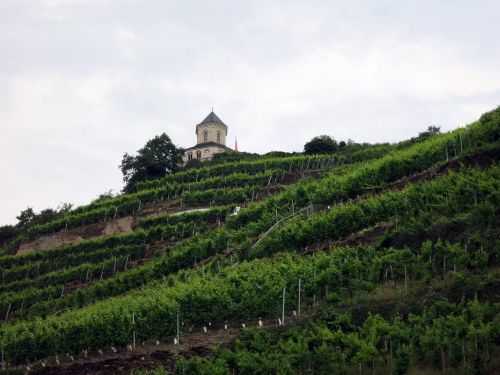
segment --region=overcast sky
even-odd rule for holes
[[[425,1],[352,1],[246,1],[32,0],[0,0],[0,225],[14,223],[16,215],[28,205],[38,210],[65,202],[84,204],[108,189],[121,190],[121,174],[117,167],[124,152],[134,152],[153,136],[166,132],[178,146],[189,147],[195,144],[195,127],[210,111],[211,107],[229,127],[229,145],[233,146],[236,135],[241,150],[261,153],[273,150],[301,151],[304,143],[315,135],[328,134],[338,139],[373,142],[395,141],[410,137],[433,124],[449,130],[473,121],[482,113],[500,104],[500,5],[499,1]]]

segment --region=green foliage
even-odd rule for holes
[[[165,369],[158,365],[154,369],[150,370],[134,370],[132,373],[132,375],[169,375],[169,372]]]
[[[22,228],[29,224],[35,217],[35,213],[33,209],[34,208],[29,207],[28,208],[22,211],[21,212],[16,218],[18,221],[18,226]]]
[[[113,192],[113,190],[109,190],[109,191],[99,194],[99,195],[96,199],[91,202],[91,204],[102,203],[100,202],[106,201],[112,199],[116,196]]]
[[[198,211],[199,210],[190,211],[180,214],[166,214],[143,218],[139,218],[139,225],[145,228],[165,224],[175,224],[183,222],[212,223],[223,222],[227,216],[233,212],[236,206],[233,204],[228,206],[220,207]]]
[[[243,202],[252,198],[252,193],[257,194],[260,189],[256,186],[245,186],[249,184],[269,184],[271,180],[275,181],[283,175],[281,171],[270,170],[265,172],[252,175],[246,175],[238,173],[218,177],[208,178],[198,182],[189,182],[176,185],[168,184],[130,194],[123,195],[112,198],[96,200],[92,204],[75,209],[63,216],[59,215],[53,220],[41,225],[34,225],[24,231],[13,240],[7,243],[11,248],[22,242],[41,235],[65,229],[94,223],[99,221],[135,213],[150,203],[160,203],[171,198],[182,198],[185,204],[225,204],[237,202]]]
[[[307,142],[304,146],[304,153],[309,155],[320,154],[327,154],[336,152],[338,149],[338,145],[336,141],[331,137],[327,135],[322,135],[320,136],[314,137],[311,141]]]
[[[225,362],[221,360],[209,361],[203,358],[197,357],[193,357],[188,359],[181,358],[176,364],[176,368],[173,374],[176,375],[211,375],[215,374],[220,375],[230,375],[231,373],[228,366]]]
[[[401,191],[392,191],[353,203],[347,203],[309,217],[305,220],[296,220],[286,224],[265,238],[254,251],[258,254],[271,254],[283,248],[292,249],[300,249],[312,243],[328,239],[338,239],[350,233],[397,216],[399,221],[409,220],[416,215],[423,209],[432,210],[454,214],[468,207],[473,206],[478,198],[497,208],[499,204],[497,193],[500,189],[500,168],[493,167],[487,171],[467,170],[462,173],[451,173],[440,178],[417,185],[411,185]],[[478,262],[485,262],[483,258],[478,257]]]
[[[189,206],[213,204],[222,205],[232,203],[242,203],[251,199],[260,192],[261,188],[258,186],[245,186],[245,187],[229,189],[212,189],[192,192],[188,191],[182,194],[182,199],[183,203]]]
[[[178,170],[182,161],[182,156],[183,150],[175,146],[172,142],[169,136],[164,133],[159,136],[157,136],[147,142],[144,147],[137,151],[137,156],[132,156],[125,152],[120,166],[125,184],[124,191],[129,192],[132,185],[138,181],[159,178]]]
[[[143,210],[145,206],[174,198],[177,205],[228,205],[207,210],[140,218],[131,233],[106,237],[17,256],[1,256],[0,311],[0,345],[9,364],[24,363],[59,353],[77,353],[84,349],[97,349],[112,345],[124,348],[134,336],[138,340],[170,340],[176,330],[176,317],[179,312],[185,327],[229,320],[240,322],[261,317],[276,319],[281,315],[282,291],[286,291],[285,310],[288,316],[298,305],[298,282],[301,278],[301,311],[318,304],[326,306],[312,320],[299,318],[296,326],[271,330],[247,329],[231,347],[216,350],[210,358],[179,359],[174,373],[212,374],[379,373],[404,374],[413,362],[445,372],[451,368],[470,373],[485,373],[491,366],[492,353],[499,341],[498,304],[493,304],[498,289],[500,173],[498,164],[500,109],[494,110],[466,128],[443,134],[432,128],[426,134],[398,144],[361,145],[351,142],[339,145],[335,155],[298,155],[272,154],[263,158],[244,155],[232,162],[233,154],[212,163],[129,185],[131,194],[104,194],[89,205],[65,212],[45,211],[38,219],[31,209],[20,214],[23,230],[11,244],[45,233]],[[307,257],[311,251],[380,223],[386,232],[372,246],[338,247]],[[289,187],[278,186],[282,178],[288,183],[307,170],[309,177]],[[65,288],[83,284],[87,286],[68,293]],[[238,203],[245,206],[235,217],[232,213]],[[6,238],[12,238],[12,228],[5,228]],[[406,178],[409,185],[403,188],[401,178]],[[423,177],[413,176],[425,170]]]
[[[37,214],[31,207],[29,207],[21,212],[16,218],[18,220],[17,227],[23,230],[25,230],[34,226],[41,225],[57,219],[72,210],[72,204],[67,203],[63,203],[56,209],[47,208],[41,211]]]
[[[1,247],[6,243],[10,241],[14,238],[20,233],[20,229],[16,226],[9,225],[5,225],[0,227],[0,247]]]
[[[468,303],[448,304],[448,317],[442,321],[447,327],[445,332],[435,325],[436,320],[435,311],[439,304],[432,305],[420,315],[413,315],[404,320],[398,317],[386,320],[378,316],[369,316],[364,323],[346,332],[339,326],[328,327],[320,322],[307,324],[303,326],[293,326],[272,336],[266,331],[256,328],[246,330],[236,342],[233,348],[215,351],[208,360],[198,357],[180,361],[175,372],[181,374],[189,368],[193,374],[215,374],[226,373],[227,369],[239,374],[295,374],[299,373],[338,374],[378,373],[391,374],[406,374],[410,364],[410,359],[415,357],[427,365],[441,368],[440,359],[445,358],[445,368],[460,369],[464,360],[470,364],[472,373],[488,366],[488,357],[482,354],[483,347],[475,347],[474,340],[462,342],[462,338],[474,333],[468,329],[468,322],[480,322],[489,331],[495,326],[494,317],[499,308],[489,304]],[[491,347],[496,340],[495,336],[487,336],[481,342]],[[483,313],[478,321],[472,316],[474,309],[479,309]],[[420,358],[421,346],[425,346],[427,358]],[[450,324],[457,319],[462,320],[462,326]],[[438,363],[434,363],[432,353],[437,352]],[[446,339],[450,337],[457,337],[457,341]],[[451,361],[457,355],[458,362]],[[462,352],[463,347],[467,348],[467,352]],[[430,335],[423,334],[422,329]]]
[[[222,263],[222,272],[216,267],[199,271],[184,271],[175,276],[167,283],[143,287],[140,292],[134,292],[54,317],[3,326],[0,331],[5,339],[4,344],[11,358],[25,358],[22,341],[28,339],[24,332],[35,332],[35,336],[29,335],[30,347],[35,349],[32,354],[80,350],[85,345],[96,348],[113,343],[123,345],[130,339],[130,323],[121,319],[116,320],[119,315],[135,313],[136,319],[136,329],[140,338],[163,337],[174,334],[175,315],[179,309],[184,322],[199,325],[211,321],[229,319],[250,319],[259,316],[278,315],[281,310],[281,297],[283,285],[287,287],[287,312],[297,305],[297,278],[302,277],[302,301],[306,307],[315,294],[318,298],[326,297],[325,287],[342,295],[350,291],[371,290],[376,283],[384,280],[384,268],[392,263],[391,280],[404,280],[405,270],[411,279],[419,280],[422,274],[441,275],[441,270],[429,271],[427,264],[419,261],[420,252],[397,251],[392,249],[382,251],[371,248],[338,248],[329,253],[319,253],[314,257],[302,257],[283,254],[272,259],[256,260],[228,268]],[[393,340],[410,340],[403,331],[399,332],[395,327],[391,330],[372,319],[362,331],[364,336],[370,339],[371,344],[365,347],[353,344],[357,349],[356,363],[366,365],[374,355],[373,349],[389,336]],[[88,341],[68,344],[66,336],[82,325],[89,334]],[[491,331],[484,331],[481,325],[473,323],[471,328],[479,340],[490,340]],[[47,346],[45,336],[37,336],[36,332],[46,332],[47,327],[54,327],[50,334],[54,344]],[[398,254],[403,262],[386,263]],[[428,353],[424,344],[434,336],[430,336],[422,342],[422,353]],[[480,311],[477,304],[471,304],[470,311]],[[103,324],[110,324],[114,330],[105,329]],[[474,312],[484,317],[492,314]]]
[[[435,135],[440,134],[440,127],[439,127],[432,125],[433,126],[429,126],[426,131],[419,133],[418,137],[421,138],[427,138]]]

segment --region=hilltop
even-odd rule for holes
[[[438,374],[492,374],[500,372],[499,264],[500,236],[500,107],[469,125],[444,134],[434,134],[394,144],[369,145],[318,155],[271,153],[267,155],[232,154],[155,179],[135,182],[126,194],[100,199],[81,207],[65,210],[46,223],[27,227],[5,245],[6,254],[0,256],[2,279],[0,286],[0,342],[5,373],[76,374],[148,373],[201,374]]]

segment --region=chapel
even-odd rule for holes
[[[202,161],[211,160],[215,154],[232,150],[226,146],[226,140],[228,132],[228,126],[222,122],[222,120],[213,111],[200,123],[196,125],[197,144],[195,146],[185,149],[183,160],[184,164],[191,160],[196,159]]]

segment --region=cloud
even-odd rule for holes
[[[406,3],[389,0],[371,1],[257,1],[244,3],[222,0],[210,2],[57,0],[31,1],[0,1],[0,124],[1,222],[12,223],[19,211],[29,205],[38,210],[67,201],[82,205],[109,188],[121,189],[121,176],[117,167],[124,152],[134,152],[155,135],[166,131],[177,144],[187,147],[195,142],[194,125],[206,116],[212,107],[229,126],[231,145],[236,135],[241,149],[256,152],[275,150],[299,151],[307,140],[318,134],[329,134],[338,139],[375,142],[395,141],[412,136],[433,123],[449,130],[474,120],[483,112],[499,104],[500,90],[500,45],[495,41],[500,29],[496,17],[500,7],[494,0],[475,3],[456,1]]]

